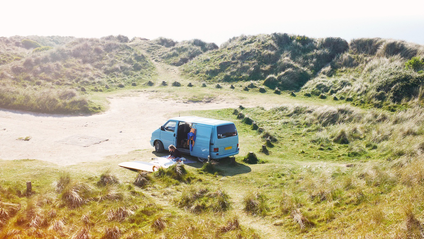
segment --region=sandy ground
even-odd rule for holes
[[[171,100],[153,99],[148,92],[134,96],[110,98],[110,109],[102,114],[90,116],[64,116],[26,113],[13,111],[0,110],[0,159],[6,160],[25,159],[34,159],[46,161],[62,165],[70,165],[85,162],[102,160],[107,156],[125,154],[134,150],[153,149],[150,143],[151,133],[162,125],[170,117],[177,116],[182,111],[193,110],[226,108],[230,107],[234,108],[238,106],[237,102],[220,101],[208,103],[184,103]],[[24,141],[27,136],[30,140]]]

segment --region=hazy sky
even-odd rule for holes
[[[131,38],[136,36],[150,39],[165,37],[179,41],[197,38],[209,42],[214,42],[219,45],[230,38],[241,35],[254,35],[262,33],[270,34],[276,32],[303,35],[316,38],[325,37],[340,37],[349,41],[354,38],[371,37],[391,38],[418,43],[424,45],[424,0],[383,1],[375,0],[338,1],[334,0],[295,0],[289,1],[269,0],[245,1],[237,0],[216,0],[212,1],[190,0],[162,0],[140,1],[121,0],[117,1],[83,0],[9,0],[0,4],[2,11],[0,18],[1,25],[0,36],[29,35],[47,36],[52,35],[84,37],[99,37],[122,34]]]

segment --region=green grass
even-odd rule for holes
[[[174,168],[159,171],[146,179],[148,183],[137,185],[140,180],[138,173],[117,167],[119,162],[151,153],[147,151],[136,151],[126,155],[111,157],[105,161],[71,166],[66,168],[34,160],[0,161],[1,167],[9,169],[1,172],[1,210],[9,215],[2,222],[3,233],[12,232],[22,236],[46,235],[53,232],[56,237],[68,237],[78,233],[84,233],[94,237],[101,237],[113,232],[128,237],[157,237],[163,235],[170,237],[208,235],[276,238],[286,235],[290,237],[326,237],[336,235],[342,237],[404,237],[417,232],[414,227],[423,215],[424,203],[421,199],[424,195],[424,188],[421,184],[424,179],[424,166],[418,158],[423,147],[419,144],[396,144],[401,138],[407,142],[421,142],[424,132],[420,128],[423,111],[419,108],[400,113],[390,113],[382,111],[367,111],[347,106],[282,105],[276,108],[248,108],[240,109],[267,131],[260,133],[234,115],[234,109],[186,112],[191,114],[235,121],[240,137],[241,153],[236,156],[236,164],[224,160],[213,166],[213,170],[201,165],[187,165],[179,171]],[[247,164],[242,161],[249,152],[254,152],[263,163],[257,164]],[[260,153],[261,146],[267,143],[262,136],[266,133],[276,139],[268,146],[269,154]],[[350,143],[335,143],[332,138],[343,129]],[[25,186],[27,181],[33,181],[33,195],[26,195]],[[62,228],[52,232],[53,227]]]
[[[243,102],[243,106],[235,105],[229,109],[178,112],[182,115],[192,115],[234,121],[240,137],[240,154],[233,160],[225,159],[213,164],[197,164],[174,167],[147,175],[117,167],[118,163],[136,158],[151,157],[151,150],[141,150],[122,155],[111,156],[102,161],[63,167],[35,160],[0,161],[0,238],[54,237],[129,238],[285,238],[419,238],[424,211],[424,165],[421,160],[424,149],[424,110],[422,106],[422,90],[412,91],[422,80],[422,73],[405,69],[405,63],[416,47],[389,42],[382,48],[383,40],[355,40],[350,45],[352,51],[336,57],[329,69],[322,69],[322,74],[305,84],[302,92],[281,91],[278,95],[271,88],[263,87],[266,73],[282,73],[278,69],[262,67],[263,77],[258,77],[247,58],[252,53],[258,62],[277,61],[276,67],[308,70],[313,75],[324,64],[326,55],[320,50],[335,46],[332,42],[338,39],[317,40],[306,37],[278,34],[236,38],[223,45],[223,50],[210,51],[197,57],[184,68],[187,78],[179,77],[180,68],[153,61],[151,71],[136,75],[125,67],[131,61],[143,61],[142,57],[148,49],[140,40],[125,45],[125,38],[97,49],[95,40],[64,41],[75,53],[73,57],[89,62],[93,59],[82,56],[81,48],[88,47],[101,55],[102,49],[112,51],[117,62],[106,67],[107,76],[96,82],[89,78],[70,82],[70,88],[64,87],[65,79],[59,80],[58,84],[49,83],[53,76],[45,73],[37,80],[20,68],[11,68],[5,72],[16,75],[14,80],[2,73],[2,103],[13,108],[57,112],[87,112],[99,112],[107,109],[107,97],[113,94],[130,95],[146,90],[153,96],[193,103],[232,101]],[[189,53],[190,47],[184,48],[181,54],[173,57],[158,56],[163,48],[151,49],[156,60],[175,61]],[[60,56],[61,49],[55,48],[34,54],[48,57],[47,62]],[[73,58],[62,62],[83,72],[90,67]],[[35,63],[22,58],[13,60],[3,54],[3,64],[20,62],[28,67]],[[244,160],[251,151],[257,156],[258,164],[248,164]],[[212,70],[216,68],[235,67],[227,76]],[[226,54],[234,51],[235,59],[243,59],[243,64],[228,61]],[[178,50],[166,45],[176,43],[161,40],[161,46],[173,48],[165,54]],[[291,53],[290,58],[273,58],[282,52]],[[79,111],[71,107],[74,100],[82,104]],[[318,56],[323,58],[314,65],[306,64]],[[32,182],[32,194],[26,193],[26,184]],[[122,64],[122,72],[113,71],[118,64]],[[56,71],[52,62],[43,66]],[[62,72],[82,78],[77,72],[68,72]],[[268,50],[261,52],[254,51],[264,47]],[[221,88],[216,88],[216,81],[220,81]],[[400,95],[400,102],[391,100]],[[20,140],[31,139],[23,134]],[[180,86],[172,86],[173,82],[179,82]],[[390,100],[374,101],[385,97]],[[247,75],[241,74],[246,70],[251,72]],[[248,107],[260,103],[261,107]],[[262,152],[264,145],[269,152]],[[159,85],[166,80],[167,86]]]

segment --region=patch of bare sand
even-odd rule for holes
[[[205,103],[185,103],[172,100],[153,99],[151,93],[144,92],[130,97],[115,97],[110,99],[110,110],[102,114],[90,116],[64,116],[41,114],[35,114],[0,110],[0,159],[6,160],[25,159],[36,159],[55,163],[59,165],[70,165],[85,162],[102,160],[105,156],[125,154],[135,150],[154,148],[150,145],[150,134],[170,117],[177,116],[180,111],[215,109],[233,107],[237,107],[239,102],[222,100]],[[28,141],[18,140],[28,136],[32,138]]]

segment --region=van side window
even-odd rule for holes
[[[166,123],[164,127],[166,131],[169,131],[174,132],[176,127],[176,122],[174,121],[170,121]]]
[[[218,126],[217,128],[217,131],[218,139],[223,138],[232,137],[230,136],[235,136],[237,135],[237,131],[235,125],[233,124],[229,124],[227,125]]]

